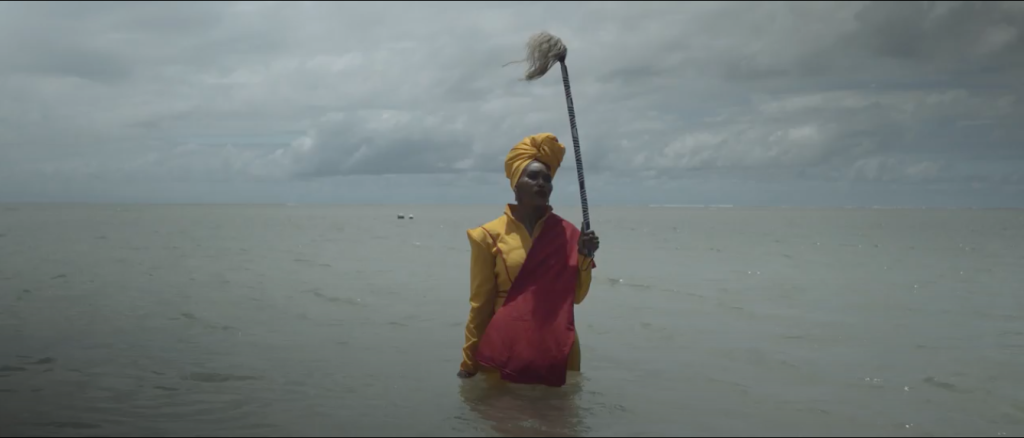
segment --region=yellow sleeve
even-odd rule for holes
[[[493,244],[490,237],[484,229],[478,228],[467,231],[471,248],[470,267],[470,309],[465,331],[465,343],[463,349],[463,360],[459,369],[474,373],[478,371],[478,365],[474,357],[479,342],[494,313],[494,308],[497,297],[497,284],[494,272],[496,259],[492,249]]]
[[[592,280],[592,269],[595,265],[594,264],[593,258],[580,255],[579,264],[579,274],[576,289],[575,300],[575,304],[580,305],[588,295]]]

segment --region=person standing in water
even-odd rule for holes
[[[470,274],[470,309],[465,331],[465,343],[458,378],[470,378],[481,372],[498,372],[504,380],[516,383],[561,386],[565,384],[567,371],[579,371],[581,359],[579,341],[575,329],[573,306],[581,303],[589,292],[592,269],[596,267],[592,256],[599,249],[599,238],[594,231],[583,232],[554,213],[549,203],[553,178],[562,162],[566,149],[553,134],[544,133],[525,138],[510,151],[505,160],[505,170],[515,196],[515,204],[508,204],[502,216],[480,227],[467,230],[471,251]]]

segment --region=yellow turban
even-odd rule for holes
[[[542,133],[526,137],[510,150],[505,161],[505,172],[510,181],[512,187],[514,188],[526,166],[534,160],[544,163],[548,166],[553,178],[561,164],[565,153],[565,147],[560,143],[555,135],[548,133]]]

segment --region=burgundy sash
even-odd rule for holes
[[[475,354],[479,363],[498,370],[505,381],[523,384],[538,384],[559,387],[566,383],[568,359],[575,337],[574,307],[575,292],[578,279],[578,242],[580,230],[552,212],[546,220],[540,234],[536,237],[518,274],[514,280],[503,305],[495,314],[486,329]]]

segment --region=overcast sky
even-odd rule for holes
[[[504,155],[522,136],[551,131],[572,147],[558,69],[536,82],[521,82],[523,65],[501,65],[523,57],[525,40],[534,32],[548,30],[565,41],[592,204],[650,204],[1024,206],[1024,2],[849,2],[839,3],[613,2],[349,3],[279,2],[247,3],[180,2],[0,3],[0,201],[349,203],[354,202],[500,203],[512,199],[502,172]],[[556,181],[557,202],[579,203],[571,150]]]

